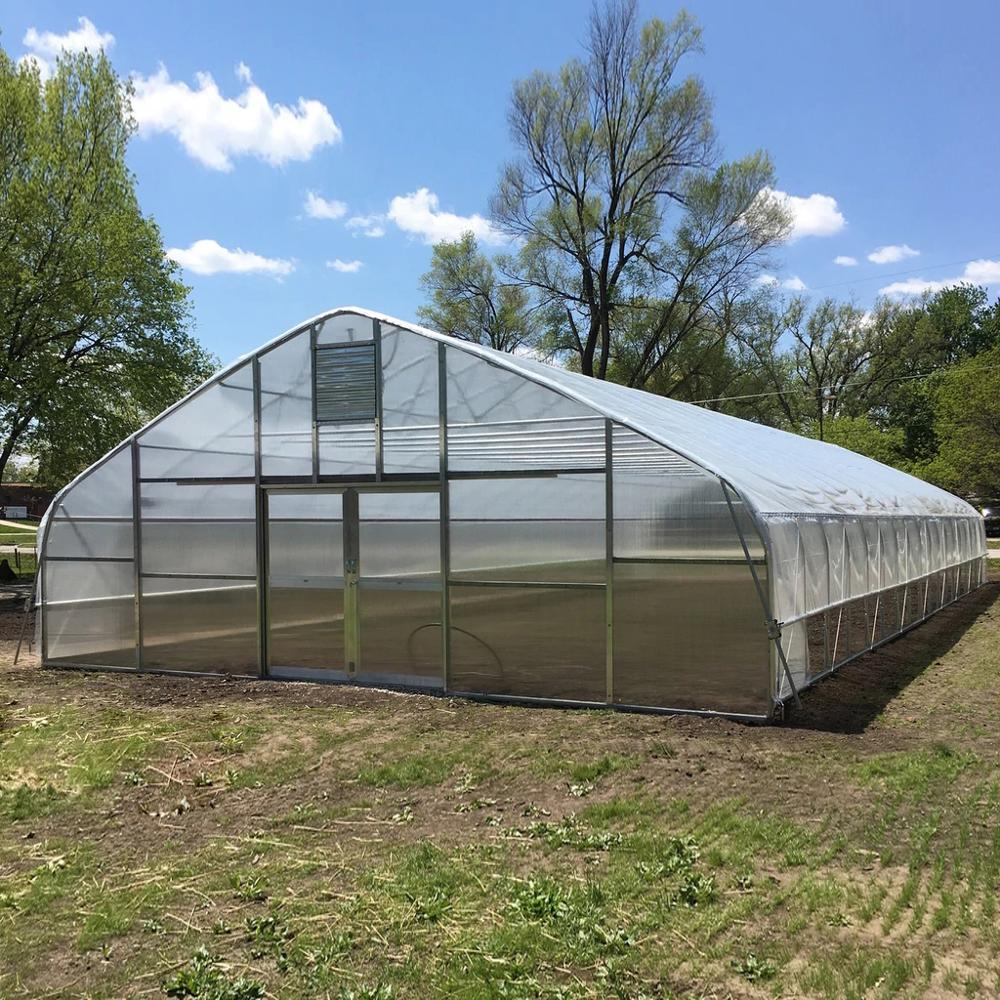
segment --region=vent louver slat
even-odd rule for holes
[[[374,343],[316,349],[315,382],[316,416],[318,423],[338,423],[358,421],[373,421],[376,416],[376,380]]]

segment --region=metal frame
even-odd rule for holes
[[[130,448],[131,454],[133,508],[133,553],[135,666],[140,672],[143,668],[143,639],[142,562],[141,471],[140,462],[141,458],[138,437],[133,437]]]
[[[375,475],[376,481],[382,481],[384,472],[383,441],[383,384],[382,361],[381,326],[379,320],[373,320],[373,330],[374,352],[376,404],[375,427]]]
[[[606,674],[606,700],[609,707],[614,703],[614,542],[613,422],[606,418],[604,427],[605,447],[605,589],[606,593],[605,608]]]
[[[355,679],[362,662],[361,639],[359,625],[358,587],[359,582],[360,536],[358,491],[353,489],[343,491],[343,508],[342,521],[344,572],[344,648],[345,666],[348,678]]]
[[[450,528],[451,524],[448,458],[448,441],[447,358],[445,345],[439,342],[437,353],[438,413],[439,429],[439,476],[440,558],[442,603],[441,614],[442,646],[442,683],[444,692],[450,691],[452,674],[451,651],[450,577]]]
[[[319,426],[317,414],[316,383],[316,362],[317,340],[320,327],[317,323],[310,330],[310,382],[311,432],[311,450],[312,482],[318,482],[320,469],[319,454]]]

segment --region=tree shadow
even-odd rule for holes
[[[1000,581],[990,581],[903,635],[852,661],[801,694],[801,709],[789,703],[786,725],[790,727],[842,734],[863,733],[892,701],[931,664],[952,649],[981,616],[1000,600]]]

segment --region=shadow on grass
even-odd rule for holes
[[[931,664],[950,651],[983,614],[1000,600],[1000,581],[992,580],[948,607],[936,613],[927,621],[896,639],[854,660],[801,694],[802,709],[790,706],[787,724],[791,727],[846,734],[863,732],[899,694]]]

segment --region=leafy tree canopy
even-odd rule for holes
[[[466,241],[439,247],[425,285],[432,297],[423,315],[442,329],[472,332],[502,330],[502,344],[536,343],[583,373],[642,387],[670,368],[687,340],[711,341],[721,310],[753,286],[770,250],[787,235],[789,219],[781,203],[767,193],[775,181],[770,158],[760,151],[728,164],[720,159],[711,119],[711,102],[701,81],[681,69],[700,48],[700,30],[691,16],[682,13],[668,23],[655,18],[640,24],[634,0],[615,0],[592,12],[583,58],[569,60],[558,72],[538,72],[515,84],[509,115],[510,131],[518,156],[504,167],[491,207],[495,223],[512,238],[513,252],[489,262]],[[518,335],[512,337],[499,319],[503,306]]]
[[[175,265],[165,257],[159,229],[138,205],[134,178],[125,164],[126,147],[136,127],[130,111],[130,87],[119,80],[103,54],[64,55],[44,84],[33,64],[16,64],[0,49],[0,479],[12,455],[34,455],[40,477],[56,484],[66,480],[210,373],[214,363],[188,334],[187,288],[177,279]]]

